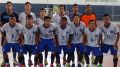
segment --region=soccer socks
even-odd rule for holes
[[[56,53],[56,63],[59,64],[60,64],[60,57],[58,53]]]
[[[117,67],[118,59],[118,57],[114,57],[113,59],[114,67]]]
[[[89,55],[87,54],[85,54],[85,59],[87,64],[89,64]]]
[[[40,64],[44,63],[43,62],[43,56],[41,52],[40,54],[38,54]]]
[[[7,63],[9,63],[9,61],[8,54],[6,53],[4,53],[3,56],[4,61]]]
[[[54,62],[55,56],[55,54],[51,54],[51,64],[55,63]]]

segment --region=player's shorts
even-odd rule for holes
[[[91,51],[94,56],[99,56],[103,55],[103,54],[100,47],[95,47],[89,46],[85,46],[85,54],[90,55]]]
[[[12,51],[15,52],[19,52],[19,44],[17,43],[7,43],[3,45],[2,49],[3,53],[7,53],[10,52],[10,51],[12,47]]]
[[[114,48],[114,46],[113,45],[103,44],[102,47],[102,52],[104,53],[108,53],[109,49],[111,53],[111,55],[117,55],[118,49]]]
[[[28,53],[35,54],[37,50],[37,46],[35,45],[30,45],[24,44],[24,45],[20,47],[19,53],[27,54]]]
[[[65,53],[73,52],[74,48],[73,44],[69,49],[67,46],[68,45],[59,45],[59,47],[56,47],[56,53],[61,54],[61,50],[63,50],[64,54]]]
[[[75,43],[77,44],[72,44],[74,47],[73,52],[75,51],[75,47],[77,51],[81,53],[84,53],[84,45],[81,43]]]
[[[38,51],[40,52],[44,52],[44,50],[48,50],[48,51],[53,52],[55,51],[55,44],[53,40],[54,39],[41,39],[41,41],[38,46]],[[46,48],[47,48],[48,49],[46,49]]]

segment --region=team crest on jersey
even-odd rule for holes
[[[19,30],[17,28],[16,32],[19,33]]]
[[[111,30],[110,33],[113,34],[115,32]]]
[[[51,30],[48,32],[51,33],[53,31]]]

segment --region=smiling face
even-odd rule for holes
[[[10,16],[9,21],[11,25],[15,25],[16,23],[16,17],[11,17]]]
[[[73,17],[73,20],[74,24],[79,24],[80,19],[78,15],[77,15]]]
[[[91,30],[95,30],[95,29],[97,26],[96,22],[93,20],[89,22],[89,27]]]
[[[44,22],[44,26],[47,28],[50,26],[51,20],[52,19],[45,19]]]

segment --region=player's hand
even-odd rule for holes
[[[117,43],[115,43],[114,48],[118,49],[118,47]]]

